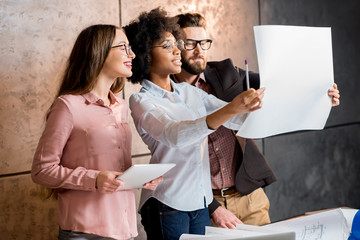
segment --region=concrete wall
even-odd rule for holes
[[[0,239],[54,239],[57,233],[56,218],[56,202],[41,200],[38,195],[38,187],[32,183],[29,174],[33,155],[44,124],[44,115],[54,96],[59,82],[59,78],[67,57],[77,35],[85,26],[96,23],[107,23],[124,25],[144,11],[161,6],[172,15],[182,12],[191,11],[201,12],[208,20],[208,32],[214,43],[209,53],[210,60],[220,60],[230,56],[238,66],[243,67],[245,57],[250,61],[250,70],[257,71],[257,65],[252,28],[255,24],[284,24],[332,27],[335,79],[341,90],[341,106],[332,110],[326,130],[295,133],[267,138],[258,142],[279,178],[278,181],[265,189],[271,201],[270,213],[272,220],[278,220],[313,210],[347,205],[351,207],[360,208],[360,196],[355,190],[359,188],[360,156],[360,113],[359,108],[360,98],[356,91],[360,88],[356,78],[359,74],[359,18],[360,4],[355,0],[338,1],[332,0],[313,1],[309,0],[258,0],[180,0],[175,2],[162,0],[145,1],[141,0],[114,0],[100,1],[94,0],[62,1],[50,0],[44,1],[18,0],[20,1],[0,1],[0,80],[2,84],[0,94]],[[146,163],[149,159],[149,152],[133,128],[133,163]],[[124,92],[125,100],[140,86],[127,83]],[[139,222],[139,235],[137,239],[145,239],[145,235]],[[137,201],[140,191],[136,191]]]

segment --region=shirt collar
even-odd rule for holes
[[[198,77],[195,82],[195,86],[199,88],[199,83],[201,80],[205,82],[206,84],[206,81],[204,73],[202,72]]]
[[[157,96],[162,97],[166,94],[174,94],[172,93],[180,94],[180,92],[177,86],[177,84],[175,84],[173,80],[170,79],[170,83],[174,91],[172,92],[167,91],[161,88],[149,80],[145,79],[141,82],[142,87],[153,94]]]
[[[197,77],[194,82],[194,84],[197,88],[199,85],[199,81],[202,80],[205,82],[206,82],[204,73],[202,73],[204,72],[200,73]],[[179,81],[179,80],[175,74],[174,73],[173,78],[176,83],[180,83],[182,81]]]
[[[99,98],[94,94],[90,92],[86,93],[81,95],[85,98],[85,99],[88,104],[95,104],[104,105],[103,100]],[[114,103],[119,103],[116,97],[112,91],[109,91],[109,93],[111,101],[111,105],[116,104]]]

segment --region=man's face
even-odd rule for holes
[[[185,49],[181,51],[182,68],[189,73],[195,75],[202,73],[205,69],[207,62],[207,50],[203,50],[200,45],[201,44],[197,44],[194,50],[187,50]],[[202,40],[207,39],[207,35],[205,29],[201,27],[187,27],[182,29],[185,38],[184,40],[186,46],[186,39],[198,40]]]

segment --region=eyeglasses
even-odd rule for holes
[[[128,56],[130,55],[132,50],[130,45],[122,44],[118,44],[120,45],[113,46],[110,48],[115,48],[119,47],[120,49],[121,50],[125,52],[127,56],[128,54]]]
[[[162,47],[164,49],[168,50],[169,52],[173,52],[175,48],[175,45],[179,50],[183,50],[184,48],[184,41],[180,39],[181,40],[179,40],[175,42],[174,42],[171,40],[166,40],[164,45],[159,45],[153,46],[153,48],[158,47]]]
[[[185,42],[184,48],[187,50],[192,50],[196,48],[197,46],[197,44],[199,44],[202,50],[208,50],[211,46],[212,40],[210,39],[196,40],[190,39],[186,39]]]

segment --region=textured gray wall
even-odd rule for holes
[[[268,138],[263,141],[266,156],[278,177],[278,181],[265,189],[270,199],[271,205],[270,214],[273,221],[282,219],[301,214],[307,211],[344,206],[360,208],[360,193],[357,191],[360,187],[360,96],[358,92],[360,88],[360,82],[358,78],[360,71],[359,65],[360,61],[360,2],[356,0],[339,1],[335,0],[319,0],[315,1],[309,0],[260,0],[260,19],[262,25],[286,25],[319,26],[331,27],[332,33],[334,72],[335,81],[341,90],[341,106],[332,109],[325,129],[321,131],[312,131],[287,134]],[[289,91],[297,91],[290,86]]]

